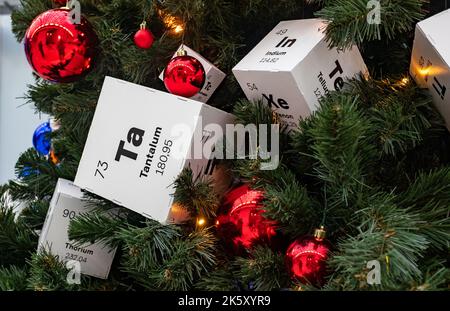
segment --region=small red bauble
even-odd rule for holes
[[[317,285],[322,285],[326,269],[326,261],[328,258],[329,250],[329,246],[328,242],[324,240],[326,232],[322,226],[321,228],[316,230],[314,237],[301,238],[293,242],[289,247],[286,254],[286,261],[290,272],[292,276],[302,282]]]
[[[154,36],[150,30],[146,28],[146,23],[142,23],[139,31],[137,31],[134,37],[134,41],[136,46],[142,49],[148,49],[153,45],[154,41]]]
[[[195,58],[186,54],[186,51],[182,50],[177,53],[177,56],[169,62],[164,72],[164,83],[168,91],[173,94],[189,98],[197,94],[202,89],[206,79],[205,71],[203,65]]]
[[[219,235],[221,235],[225,241],[231,241],[233,251],[239,253],[252,248],[258,244],[270,242],[272,238],[276,235],[276,223],[263,217],[264,210],[261,210],[263,197],[263,192],[250,189],[248,185],[243,185],[233,190],[227,194],[225,204],[229,209],[228,213],[218,217],[216,223]]]
[[[51,81],[64,83],[73,82],[77,80],[89,72],[92,68],[97,52],[98,39],[92,27],[84,17],[81,17],[80,24],[75,24],[70,20],[69,15],[70,10],[66,8],[48,10],[35,18],[25,34],[25,51],[30,64],[38,75],[44,79]]]

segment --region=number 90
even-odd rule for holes
[[[69,209],[64,209],[63,213],[63,217],[66,218],[68,218],[72,220],[73,219],[76,217],[76,213],[73,211],[67,210]]]

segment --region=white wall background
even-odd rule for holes
[[[31,70],[24,53],[23,44],[17,42],[11,31],[11,21],[9,15],[0,15],[0,185],[11,179],[15,178],[14,169],[15,164],[20,154],[27,149],[32,146],[32,136],[35,129],[39,124],[47,120],[47,116],[35,114],[34,107],[30,104],[26,104],[22,98],[27,89],[27,84],[33,83]]]

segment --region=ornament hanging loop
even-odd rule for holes
[[[187,54],[187,52],[184,47],[184,44],[182,43],[176,54],[178,56],[186,56]]]
[[[314,234],[314,238],[318,241],[323,241],[326,237],[326,231],[324,227],[325,226],[321,226],[320,228],[315,230]]]
[[[65,5],[62,6],[61,9],[70,9],[70,4],[71,0],[67,0]]]

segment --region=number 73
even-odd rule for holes
[[[109,166],[107,162],[98,161],[97,168],[94,174],[94,176],[99,176],[103,179],[105,178],[102,172],[103,172],[107,171]]]

